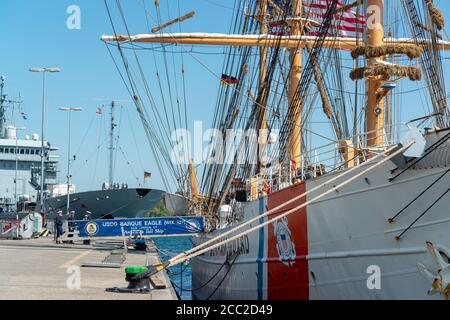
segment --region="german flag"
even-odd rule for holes
[[[234,85],[239,83],[239,80],[237,78],[224,74],[222,74],[221,79],[221,83],[225,85]]]
[[[146,172],[145,170],[144,175],[144,179],[148,179],[151,178],[151,173],[150,172]]]

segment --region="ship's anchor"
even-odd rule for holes
[[[432,283],[432,286],[428,293],[430,295],[438,294],[439,293],[445,296],[445,300],[449,298],[450,290],[450,264],[445,261],[442,256],[439,252],[434,246],[431,242],[427,242],[427,248],[428,252],[432,255],[436,263],[438,269],[436,274],[430,271],[421,263],[416,263],[420,273],[428,280]]]

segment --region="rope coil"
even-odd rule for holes
[[[445,26],[445,19],[442,13],[431,0],[425,0],[425,1],[427,5],[430,16],[432,21],[436,26],[439,30],[443,30]]]
[[[389,77],[393,76],[400,77],[408,77],[412,81],[420,81],[422,78],[422,73],[420,68],[416,67],[407,66],[387,65],[373,65],[371,66],[363,67],[354,69],[350,73],[350,77],[352,81],[373,77]]]
[[[403,54],[407,55],[410,60],[418,58],[423,54],[423,50],[421,47],[414,45],[412,46],[387,44],[382,46],[376,47],[362,45],[362,46],[357,47],[351,51],[351,55],[354,60],[361,56],[365,56],[367,59],[371,59],[380,57],[388,55],[399,54]]]

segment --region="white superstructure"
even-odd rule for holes
[[[0,104],[0,210],[5,211],[10,211],[15,210],[15,204],[19,199],[24,198],[31,202],[37,201],[40,187],[40,177],[42,142],[38,134],[34,133],[30,136],[23,132],[23,137],[19,137],[17,128],[12,124],[7,122],[5,116],[6,104],[11,101],[6,100],[6,95],[3,94],[4,78],[2,77],[1,85]],[[53,153],[59,149],[52,146],[48,141],[44,141],[45,186],[45,190],[57,183],[57,165],[59,160],[59,156]]]

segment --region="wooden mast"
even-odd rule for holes
[[[259,86],[260,96],[262,99],[260,102],[261,122],[259,134],[259,148],[260,148],[258,157],[263,157],[264,157],[267,151],[267,138],[266,140],[267,132],[266,107],[267,100],[265,90],[267,90],[267,85],[265,82],[267,74],[267,47],[262,46],[264,47],[260,47],[260,63]],[[266,34],[268,32],[266,23],[267,11],[268,4],[267,0],[260,0],[259,3],[258,13],[260,25],[260,34]],[[264,168],[265,167],[260,158],[258,168],[260,172]]]
[[[289,151],[290,159],[295,162],[296,166],[299,166],[301,162],[301,141],[302,137],[301,130],[301,114],[302,102],[295,96],[301,79],[302,67],[302,48],[296,48],[290,49],[290,55],[291,67],[289,77],[288,102],[290,110],[294,116],[291,120],[292,121],[291,128],[291,133],[289,137]],[[302,11],[302,0],[292,0],[292,18],[298,17],[301,19],[293,19],[291,27],[292,36],[300,36],[302,31],[301,21]]]
[[[375,147],[383,145],[383,131],[385,120],[385,106],[384,99],[379,97],[382,93],[381,84],[387,78],[379,77],[374,78],[370,77],[366,81],[367,93],[366,124],[367,138],[367,147]],[[367,45],[370,47],[379,47],[384,45],[384,30],[383,26],[384,0],[367,0],[367,8],[376,8],[374,15],[376,15],[376,19],[370,19],[372,23],[367,26]],[[373,59],[368,62],[369,66],[377,63]],[[383,59],[381,57],[377,59]]]
[[[191,195],[191,200],[195,203],[198,201],[199,195],[198,191],[196,174],[192,159],[189,160],[188,169],[188,173],[190,185]]]
[[[264,84],[265,76],[266,78],[267,68],[267,49],[264,45],[260,49],[260,69],[259,84],[260,90]],[[260,25],[260,33],[263,34],[267,34],[268,30],[265,21],[267,14],[267,0],[260,0],[259,3],[258,14]]]

